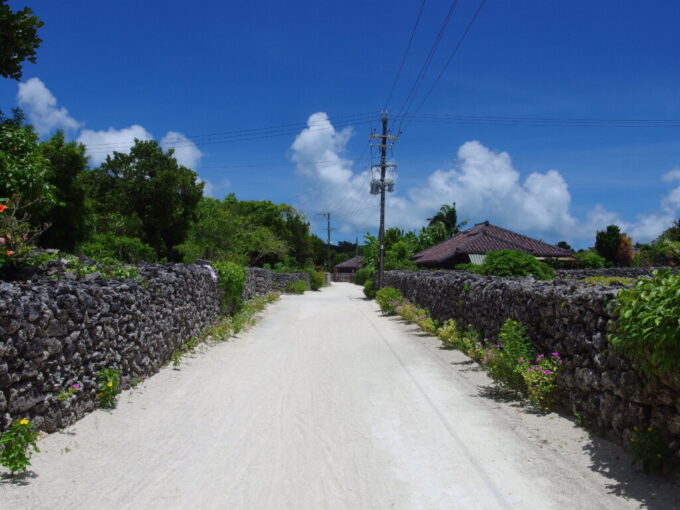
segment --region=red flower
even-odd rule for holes
[[[4,205],[5,204],[0,204],[0,212],[2,212],[7,209],[8,209],[8,206]]]

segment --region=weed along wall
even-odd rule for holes
[[[495,338],[504,320],[511,318],[524,324],[538,351],[544,353],[559,352],[565,360],[558,379],[559,400],[589,426],[616,439],[625,440],[634,427],[653,427],[660,431],[674,453],[676,461],[680,461],[680,379],[652,383],[635,370],[629,361],[613,351],[607,339],[607,333],[613,326],[611,304],[619,288],[590,285],[572,280],[536,281],[530,278],[504,278],[483,276],[461,271],[391,271],[386,273],[385,285],[399,289],[406,298],[431,312],[433,318],[440,320],[453,319],[463,325],[470,324],[488,338]]]
[[[47,276],[34,276],[31,281],[0,283],[0,432],[15,419],[27,418],[41,430],[52,431],[72,423],[99,405],[97,395],[97,373],[106,367],[120,370],[123,388],[156,372],[181,345],[219,317],[222,292],[215,280],[212,268],[198,265],[138,265],[138,280],[102,279],[96,272],[79,279],[66,272],[56,281]],[[275,275],[269,271],[248,268],[244,293],[246,299],[286,287],[287,281],[309,278],[308,275]],[[65,395],[76,384],[79,390]]]

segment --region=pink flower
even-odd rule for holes
[[[72,388],[75,389],[80,389],[80,384],[76,383],[72,385]]]
[[[553,372],[549,370],[542,370],[542,373],[545,375],[549,375],[553,374]]]
[[[559,353],[555,352],[553,352],[552,355],[554,357],[558,357],[560,356]]]

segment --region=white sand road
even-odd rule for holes
[[[313,509],[575,509],[680,508],[680,487],[664,479],[648,477],[631,469],[627,458],[616,445],[592,438],[564,417],[532,415],[516,403],[496,401],[488,396],[489,380],[459,353],[438,349],[439,342],[394,319],[380,316],[375,303],[364,300],[359,286],[337,283],[322,291],[287,297],[269,307],[256,327],[229,342],[215,345],[187,360],[179,371],[168,367],[121,397],[118,408],[110,412],[96,411],[69,428],[40,440],[41,453],[34,456],[32,477],[0,484],[0,509]]]

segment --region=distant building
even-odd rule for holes
[[[333,281],[354,282],[354,273],[365,266],[363,256],[356,256],[338,264],[333,267]]]
[[[475,225],[469,229],[449,239],[415,254],[410,258],[419,266],[425,268],[452,268],[459,264],[470,263],[481,264],[487,252],[506,249],[524,252],[533,255],[538,259],[554,258],[572,260],[573,256],[570,251],[491,224],[486,221]]]

